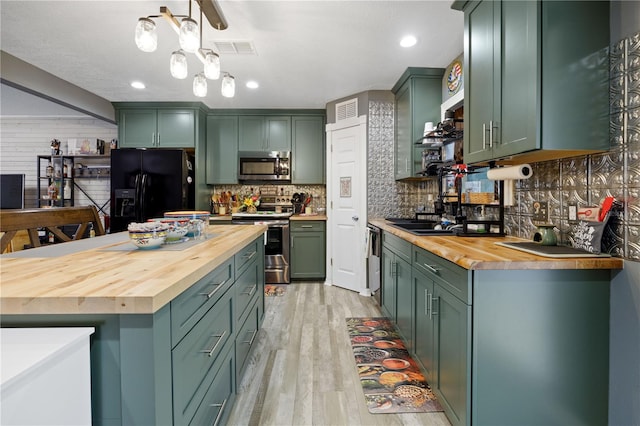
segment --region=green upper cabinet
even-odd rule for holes
[[[325,184],[325,149],[324,126],[324,117],[320,116],[302,116],[298,117],[294,116],[292,120],[292,184]]]
[[[465,4],[465,61],[464,158],[466,163],[475,163],[515,156],[519,162],[535,161],[576,155],[609,149],[608,126],[608,83],[609,2],[495,1],[470,1]]]
[[[123,148],[194,148],[196,137],[196,125],[197,109],[181,109],[129,108],[119,109],[118,115],[119,119],[118,124],[119,146]]]
[[[239,119],[239,151],[291,151],[291,117],[287,116],[241,116]]]
[[[206,184],[237,184],[238,180],[238,116],[207,116],[206,145]]]
[[[408,68],[391,90],[395,95],[395,118],[394,175],[396,180],[412,177],[419,171],[419,159],[414,157],[414,149],[415,143],[423,134],[425,121],[436,123],[440,121],[440,107],[442,100],[442,78],[445,70],[441,68]]]

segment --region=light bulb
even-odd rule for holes
[[[154,52],[157,48],[157,34],[155,22],[148,18],[139,18],[135,30],[135,43],[139,49],[145,52]]]
[[[209,79],[214,80],[219,79],[220,75],[220,60],[218,55],[212,51],[208,51],[205,55],[204,70],[205,77]]]
[[[198,25],[196,21],[190,18],[184,18],[181,23],[180,28],[179,41],[181,48],[185,51],[190,53],[194,53],[198,50],[200,46]]]
[[[200,73],[195,75],[193,82],[193,92],[195,96],[200,97],[205,97],[207,94],[207,81],[203,73]]]
[[[235,93],[235,82],[234,77],[228,74],[225,74],[222,80],[221,87],[221,94],[225,97],[231,98],[234,97]]]
[[[172,76],[177,79],[184,79],[188,76],[187,60],[186,56],[182,50],[179,50],[172,53],[170,61],[170,71]]]

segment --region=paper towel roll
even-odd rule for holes
[[[490,169],[487,173],[487,178],[491,180],[510,180],[527,179],[532,176],[532,167],[528,164],[524,164],[522,165],[505,167],[495,168]]]

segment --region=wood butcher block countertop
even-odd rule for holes
[[[370,223],[413,244],[452,262],[466,269],[480,270],[553,269],[623,269],[623,259],[610,257],[566,258],[550,258],[527,253],[494,244],[498,242],[521,241],[525,240],[513,237],[459,237],[454,235],[436,236],[417,236],[392,226],[390,222],[383,219],[370,219]]]
[[[199,242],[185,243],[185,249],[164,247],[151,250],[138,250],[130,243],[126,232],[18,252],[11,255],[0,256],[0,311],[3,315],[10,314],[149,314],[155,312],[228,259],[267,230],[266,226],[213,225],[208,228],[209,239]]]
[[[289,220],[296,221],[326,221],[327,219],[326,215],[324,214],[316,213],[306,214],[301,214],[292,215]]]

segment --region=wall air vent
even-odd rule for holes
[[[251,41],[215,41],[214,44],[216,49],[219,54],[224,55],[257,55],[255,47]]]
[[[358,100],[359,99],[356,98],[345,101],[336,104],[335,109],[336,107],[336,122],[347,119],[357,117],[358,111]]]

